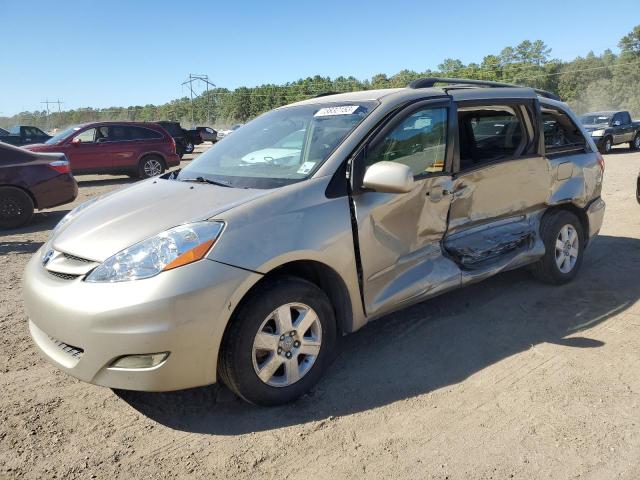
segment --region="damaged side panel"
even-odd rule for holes
[[[479,269],[499,259],[532,249],[534,245],[539,227],[539,221],[540,215],[530,215],[528,216],[502,220],[486,226],[477,227],[446,238],[445,243],[445,249],[463,268],[471,270]]]

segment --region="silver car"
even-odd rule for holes
[[[273,110],[253,120],[182,169],[138,183],[77,207],[62,220],[25,269],[24,294],[31,335],[45,358],[64,371],[84,381],[120,389],[159,391],[189,388],[222,381],[243,399],[262,406],[290,402],[310,389],[332,362],[338,337],[357,330],[372,320],[439,294],[526,264],[540,280],[560,285],[576,277],[586,248],[601,227],[605,206],[600,196],[604,167],[602,157],[569,108],[546,92],[497,84],[446,79],[422,79],[405,88],[356,92],[316,98]]]

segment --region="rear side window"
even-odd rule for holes
[[[159,132],[147,128],[141,127],[128,127],[130,134],[130,140],[143,140],[158,139],[162,139],[163,135]]]
[[[507,106],[497,107],[479,107],[459,109],[458,117],[460,140],[460,169],[463,170],[476,167],[488,163],[520,156],[527,142],[525,128],[520,119],[512,108]]]
[[[367,166],[380,161],[392,161],[404,164],[410,167],[414,176],[440,172],[444,171],[447,137],[447,121],[448,109],[444,107],[426,107],[407,116],[392,130],[368,149],[366,162]]]
[[[542,112],[542,116],[544,132],[545,147],[547,154],[562,153],[582,153],[586,147],[586,141],[580,130],[569,116],[561,110],[543,107]]]
[[[125,141],[130,139],[129,134],[129,128],[125,126],[116,125],[109,128],[109,141]]]

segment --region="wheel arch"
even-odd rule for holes
[[[229,322],[233,321],[233,316],[245,299],[266,282],[270,282],[275,278],[281,276],[294,276],[308,281],[319,287],[329,298],[335,313],[338,335],[353,331],[353,315],[351,299],[346,284],[339,274],[332,268],[324,263],[313,260],[293,260],[273,268],[248,289],[240,301],[235,306]]]
[[[139,157],[138,162],[138,166],[140,166],[141,162],[145,159],[149,157],[158,157],[162,162],[166,171],[167,167],[168,168],[166,159],[164,155],[160,152],[154,151],[150,151],[152,152],[146,152]]]
[[[548,215],[554,212],[561,210],[567,211],[575,215],[579,220],[583,228],[584,234],[585,246],[589,239],[589,220],[585,210],[579,207],[572,203],[568,202],[549,206],[543,215],[541,221]]]
[[[11,187],[11,188],[15,188],[22,191],[27,194],[32,201],[34,205],[34,209],[39,209],[38,203],[36,198],[30,190],[20,185],[12,184],[0,184],[0,188]]]

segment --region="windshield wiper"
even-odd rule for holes
[[[178,179],[181,181],[188,182],[201,183],[205,183],[220,186],[232,188],[233,187],[229,184],[212,180],[200,176],[195,178]]]

